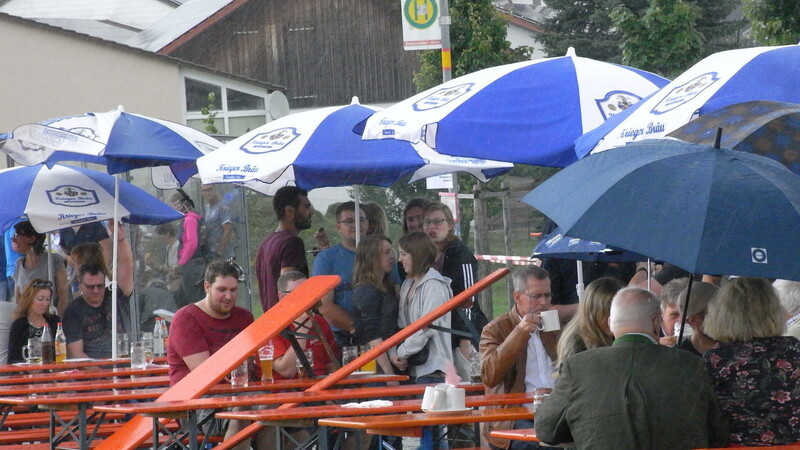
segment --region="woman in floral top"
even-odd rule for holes
[[[800,341],[793,337],[781,336],[785,329],[785,315],[776,293],[766,279],[743,277],[735,279],[720,290],[715,301],[711,304],[704,325],[706,334],[720,343],[704,354],[703,359],[711,377],[722,408],[729,421],[730,443],[736,445],[776,445],[800,442]]]

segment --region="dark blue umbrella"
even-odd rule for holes
[[[672,263],[692,273],[761,276],[800,280],[800,177],[772,159],[748,153],[673,140],[649,140],[592,155],[562,170],[522,199],[554,220],[568,235],[603,242]]]
[[[648,257],[616,247],[611,246],[595,241],[565,236],[559,226],[553,232],[541,239],[533,251],[531,258],[550,258],[573,259],[583,261],[612,262],[647,261]]]
[[[734,104],[701,116],[672,132],[668,136],[694,143],[705,144],[713,144],[717,128],[722,129],[720,146],[770,157],[782,163],[794,172],[800,174],[800,104],[794,103],[763,101],[752,101]]]

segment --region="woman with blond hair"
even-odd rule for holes
[[[398,331],[398,302],[395,292],[395,286],[390,274],[394,265],[394,257],[391,240],[381,235],[368,235],[358,245],[356,252],[353,275],[353,300],[354,340],[357,345],[378,345]],[[387,354],[381,354],[376,361],[384,374],[395,374]]]
[[[705,334],[720,343],[703,354],[703,360],[709,373],[722,409],[729,421],[730,443],[739,446],[759,446],[788,444],[800,441],[800,350],[800,341],[793,337],[782,336],[785,330],[785,312],[772,285],[764,278],[738,277],[722,287],[710,305],[704,324]]]
[[[611,277],[603,277],[593,281],[586,287],[579,305],[577,313],[564,329],[558,341],[557,351],[558,357],[557,366],[559,370],[563,362],[569,357],[577,353],[594,348],[609,346],[613,342],[614,338],[609,328],[608,320],[610,315],[611,302],[615,294],[624,287],[618,279]]]
[[[58,324],[60,320],[57,315],[51,315],[49,312],[53,290],[51,281],[36,278],[30,281],[18,298],[17,307],[9,334],[8,363],[24,362],[22,349],[30,338],[42,338],[45,323],[49,326],[51,336],[54,340]]]

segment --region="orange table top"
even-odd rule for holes
[[[376,415],[319,419],[319,426],[337,427],[366,430],[370,434],[375,434],[401,436],[420,436],[422,427],[471,423],[529,419],[533,419],[534,415],[533,411],[525,407],[516,407],[512,408],[472,409],[464,411],[446,411],[405,414]]]
[[[235,396],[190,399],[186,400],[132,404],[119,404],[93,407],[96,411],[111,412],[120,412],[128,414],[143,414],[152,415],[165,414],[202,409],[217,409],[241,406],[270,405],[278,405],[286,403],[301,403],[321,401],[350,400],[386,397],[396,397],[422,394],[426,385],[403,385],[399,386],[373,387],[333,389],[313,392],[286,392],[261,395]],[[484,390],[483,384],[465,384],[460,386],[472,392]]]
[[[392,401],[392,406],[383,406],[363,408],[344,407],[340,405],[332,405],[310,406],[279,410],[258,410],[218,412],[216,418],[268,422],[284,420],[315,419],[320,418],[354,416],[370,414],[381,414],[398,413],[414,411],[421,411],[421,398],[407,400],[400,400]],[[526,393],[516,393],[512,394],[498,394],[476,395],[467,396],[465,402],[467,407],[504,406],[511,405],[518,405],[532,402],[534,394]]]
[[[495,430],[490,432],[491,437],[515,440],[537,442],[539,441],[536,436],[535,429],[531,428],[526,429],[504,430]]]
[[[144,376],[155,375],[166,375],[169,368],[165,365],[151,365],[144,369],[133,369],[129,367],[101,368],[92,368],[83,370],[79,369],[66,369],[62,366],[58,366],[57,369],[64,369],[56,372],[41,372],[13,375],[0,376],[0,385],[45,383],[61,381],[73,381],[81,379],[109,378],[114,377]]]
[[[47,383],[0,386],[0,396],[4,397],[21,395],[38,394],[48,395],[58,392],[86,391],[118,389],[125,389],[160,386],[169,386],[169,376],[147,376],[145,377],[136,377],[116,379],[69,381]]]
[[[118,358],[117,360],[105,359],[83,359],[67,360],[62,363],[50,363],[46,364],[38,363],[33,364],[25,363],[6,364],[0,365],[0,374],[15,373],[27,373],[56,370],[65,370],[109,366],[130,366],[130,358]],[[157,364],[166,364],[166,357],[160,357],[153,360]]]

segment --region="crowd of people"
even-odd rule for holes
[[[448,371],[470,380],[472,361],[480,360],[480,377],[488,393],[544,393],[546,400],[536,405],[535,421],[487,423],[482,432],[493,449],[535,449],[535,444],[490,437],[491,430],[533,428],[542,442],[588,448],[694,448],[799,443],[800,437],[800,282],[754,278],[692,275],[668,264],[637,268],[636,263],[586,264],[588,286],[580,295],[574,287],[574,262],[547,260],[513,270],[511,309],[490,321],[473,298],[468,300],[376,359],[379,374],[408,374],[414,383],[442,383]],[[342,283],[271,342],[274,352],[273,379],[295,378],[305,366],[316,376],[325,376],[341,365],[343,348],[376,346],[463,291],[477,280],[477,259],[457,236],[454,215],[446,204],[411,198],[403,212],[403,235],[395,245],[387,235],[388,217],[379,204],[344,202],[334,210],[338,243],[330,246],[318,231],[320,251],[309,262],[300,231],[311,228],[315,211],[304,189],[284,186],[272,198],[278,226],[264,238],[254,258],[262,311],[269,311],[312,275],[339,275]],[[12,276],[16,303],[9,339],[8,362],[22,362],[25,342],[63,323],[69,357],[107,358],[111,356],[111,292],[108,266],[110,245],[116,238],[119,250],[116,283],[120,331],[131,330],[130,311],[135,273],[130,242],[117,226],[87,225],[64,232],[66,256],[51,255],[53,274],[48,275],[43,235],[25,221],[15,224],[11,248],[20,254]],[[254,321],[253,313],[236,305],[242,270],[231,260],[231,221],[212,186],[204,186],[202,194],[209,207],[205,219],[195,212],[193,200],[181,189],[173,196],[173,205],[186,215],[180,225],[164,224],[155,229],[165,249],[163,258],[146,257],[147,267],[159,275],[139,291],[150,313],[159,305],[175,311],[167,347],[170,381],[174,385]],[[558,313],[558,329],[544,328],[543,312]],[[212,221],[213,243],[202,229]],[[259,364],[253,364],[252,377],[260,378]],[[232,423],[229,435],[240,426]]]

